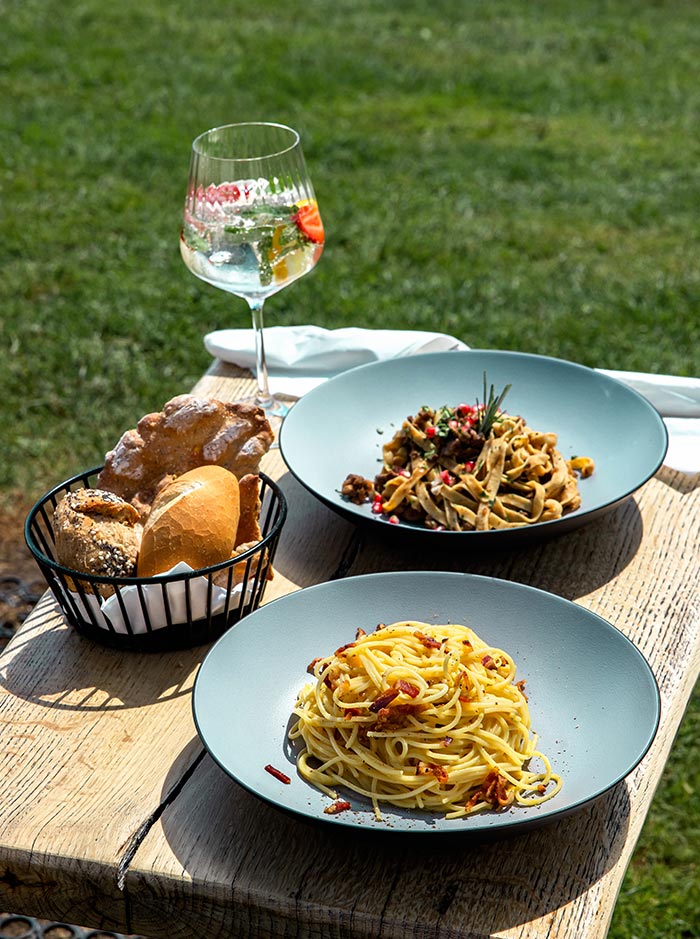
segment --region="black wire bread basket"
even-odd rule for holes
[[[272,576],[272,565],[287,511],[286,501],[278,485],[263,473],[259,473],[261,510],[259,522],[262,538],[254,546],[233,558],[211,567],[194,571],[190,569],[147,578],[96,576],[71,570],[56,561],[52,519],[57,503],[71,490],[94,487],[101,466],[66,480],[45,494],[29,512],[25,525],[25,540],[68,623],[84,636],[111,647],[136,651],[165,651],[199,645],[213,641],[239,620],[259,607],[267,581]]]

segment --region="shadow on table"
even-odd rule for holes
[[[223,935],[242,923],[268,918],[271,908],[283,919],[335,925],[343,933],[371,936],[381,926],[382,935],[398,936],[405,921],[407,934],[429,937],[470,925],[470,935],[486,936],[543,917],[589,891],[618,860],[625,839],[629,816],[628,793],[624,781],[580,811],[523,834],[474,838],[468,834],[405,834],[394,832],[358,832],[333,822],[312,823],[269,807],[231,781],[207,755],[161,820],[165,836],[177,860],[198,885],[196,897],[184,897],[185,906],[202,909],[202,889]],[[151,905],[156,891],[138,889],[142,873],[134,874],[132,903],[138,908],[140,894],[147,895]],[[165,784],[164,797],[174,780]]]
[[[289,514],[274,566],[284,578],[301,587],[347,575],[404,570],[434,570],[467,572],[511,580],[550,591],[571,600],[590,593],[613,578],[633,560],[642,540],[643,522],[636,501],[630,497],[582,527],[561,535],[537,538],[530,542],[518,541],[508,547],[503,540],[496,549],[485,546],[483,541],[471,542],[469,533],[465,533],[464,546],[456,549],[452,538],[449,549],[442,550],[407,535],[405,542],[399,539],[395,528],[370,521],[355,525],[342,518],[308,493],[288,472],[278,481],[290,502]],[[314,553],[322,559],[318,567],[313,562]],[[317,535],[309,540],[310,529]]]
[[[5,652],[0,662],[0,685],[17,697],[42,704],[47,708],[72,711],[112,711],[153,704],[191,693],[195,672],[209,646],[204,646],[193,649],[159,654],[156,667],[148,667],[154,660],[142,654],[107,648],[81,636],[67,624],[51,596],[47,593]]]
[[[456,571],[496,577],[521,583],[551,592],[571,600],[586,596],[614,578],[633,561],[642,540],[643,530],[642,518],[635,500],[628,498],[604,515],[569,533],[511,548],[489,549],[480,544],[475,549],[468,544],[460,550],[426,552],[410,546],[403,547],[374,534],[367,525],[361,532],[362,545],[350,573],[399,570],[433,570]]]

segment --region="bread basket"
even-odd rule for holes
[[[26,542],[68,623],[84,636],[111,647],[136,651],[163,651],[194,646],[213,641],[241,618],[256,609],[261,601],[287,512],[287,506],[279,485],[260,472],[261,526],[262,538],[255,546],[232,559],[208,568],[193,571],[188,568],[149,578],[94,576],[73,571],[57,562],[52,522],[55,506],[67,492],[84,487],[94,487],[101,466],[66,480],[49,491],[30,509],[25,526]]]

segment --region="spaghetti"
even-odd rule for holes
[[[537,736],[531,732],[529,709],[522,681],[515,682],[515,664],[505,652],[487,645],[469,627],[405,621],[378,627],[372,634],[359,630],[356,640],[309,665],[315,680],[300,691],[294,710],[297,720],[289,734],[291,740],[304,742],[296,764],[301,775],[333,799],[339,798],[334,787],[341,785],[371,800],[378,819],[381,804],[440,812],[453,819],[489,808],[502,809],[514,803],[531,807],[549,799],[559,791],[562,779],[552,771],[549,760],[537,750]],[[528,769],[534,757],[541,763],[542,770]]]

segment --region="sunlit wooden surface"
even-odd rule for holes
[[[602,518],[559,539],[493,556],[425,555],[388,546],[337,517],[302,489],[273,449],[262,468],[280,482],[289,502],[289,517],[265,600],[332,578],[376,571],[434,569],[469,571],[521,582],[563,595],[603,616],[633,640],[649,661],[661,688],[662,718],[656,741],[637,770],[593,805],[560,822],[534,832],[490,841],[452,840],[432,846],[420,840],[357,836],[295,820],[261,803],[230,780],[203,751],[191,717],[191,686],[207,647],[161,655],[121,653],[92,644],[67,627],[49,596],[45,596],[0,658],[0,908],[16,912],[167,939],[235,937],[342,937],[346,939],[457,937],[605,937],[622,880],[700,667],[700,479],[663,469],[639,493]],[[195,390],[231,401],[252,390],[248,376],[218,363],[199,382]]]

